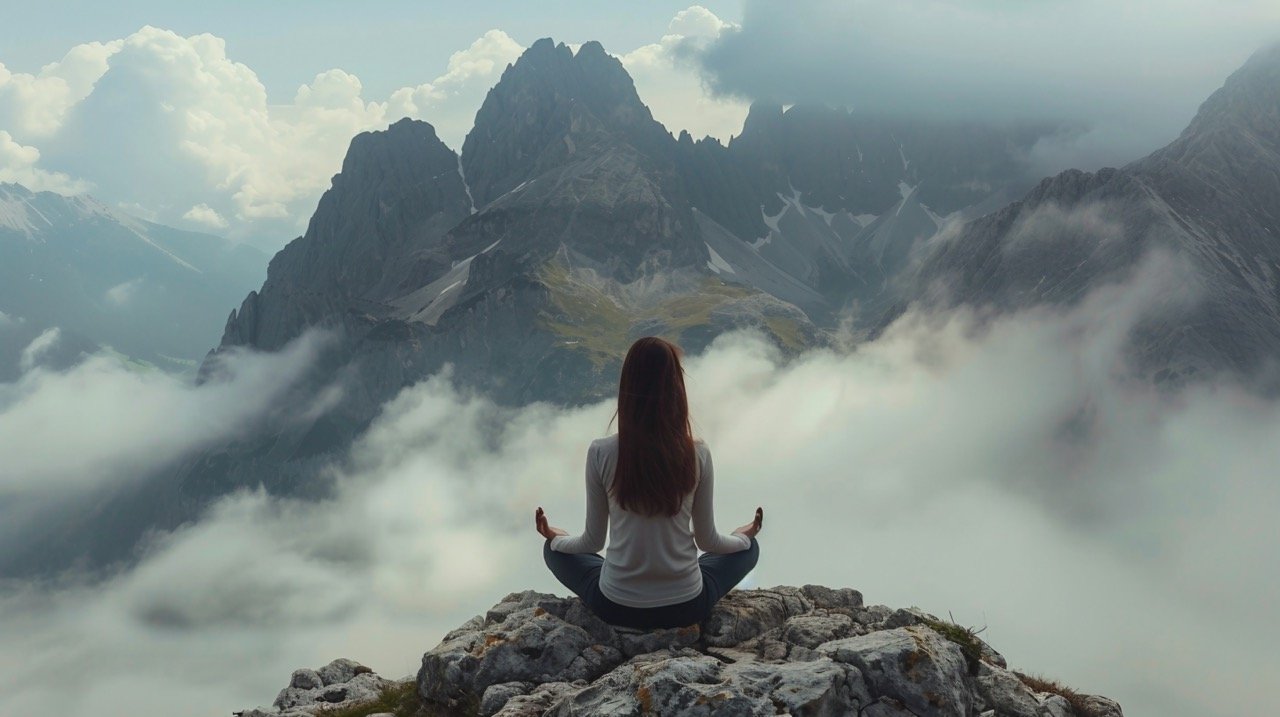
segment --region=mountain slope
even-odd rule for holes
[[[991,305],[1006,309],[1042,304],[1071,304],[1092,287],[1125,278],[1152,250],[1162,250],[1186,263],[1192,273],[1169,299],[1182,298],[1192,302],[1148,318],[1136,331],[1130,350],[1138,371],[1158,381],[1179,383],[1197,375],[1225,370],[1249,377],[1268,367],[1280,351],[1280,52],[1280,45],[1258,53],[1203,104],[1195,119],[1174,143],[1126,167],[1090,173],[1069,171],[1044,181],[1020,201],[972,223],[926,258],[919,279],[930,303]]]
[[[111,535],[179,524],[228,491],[261,486],[276,494],[319,496],[327,490],[324,468],[341,457],[347,446],[403,388],[450,367],[452,380],[506,405],[542,400],[572,404],[610,396],[624,352],[635,337],[666,335],[696,353],[723,332],[747,327],[762,331],[787,353],[825,344],[849,304],[883,293],[897,255],[938,226],[914,189],[945,180],[898,143],[863,147],[866,156],[897,158],[876,183],[890,182],[891,197],[865,198],[851,184],[838,203],[824,208],[805,196],[822,185],[821,155],[783,167],[794,109],[779,115],[778,136],[765,126],[750,131],[760,141],[724,144],[674,137],[653,119],[619,61],[591,42],[576,51],[542,39],[511,65],[485,99],[460,157],[442,143],[426,122],[407,120],[356,137],[306,231],[273,258],[261,289],[250,293],[226,321],[222,342],[201,367],[202,380],[218,381],[224,356],[242,347],[273,352],[313,328],[336,336],[274,418],[251,436],[208,450],[138,491],[102,502],[98,518],[114,521]],[[94,563],[122,556],[129,540],[94,540],[91,520],[54,528],[28,564],[47,565],[88,551]],[[849,130],[849,115],[824,113],[834,132]],[[735,228],[737,218],[755,216],[760,230]],[[882,144],[892,138],[882,132],[866,140]],[[947,141],[964,143],[965,130]]]
[[[11,377],[18,368],[16,357],[36,334],[57,326],[64,339],[86,348],[102,345],[166,368],[193,369],[222,323],[228,305],[261,280],[266,257],[248,246],[234,245],[221,238],[162,226],[124,215],[87,196],[68,197],[49,192],[32,192],[17,184],[0,184],[0,309],[13,325],[0,332],[0,378]]]

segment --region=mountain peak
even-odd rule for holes
[[[640,99],[631,78],[617,58],[606,53],[600,42],[586,42],[575,55],[564,45],[545,37],[526,50],[503,74],[498,83],[489,92],[463,145],[462,162],[477,205],[481,207],[576,153],[580,143],[572,137],[588,131],[601,130],[646,152],[672,140]]]
[[[589,60],[610,57],[606,52],[602,44],[598,41],[592,40],[581,45],[575,57],[580,60],[585,59]]]
[[[1280,150],[1280,42],[1258,51],[1239,69],[1227,78],[1222,87],[1213,93],[1200,107],[1195,117],[1179,138],[1179,142],[1186,142],[1196,137],[1227,132],[1237,133],[1244,132],[1251,136],[1249,141],[1260,140],[1270,145],[1273,150]]]
[[[445,146],[430,123],[405,118],[382,130],[362,132],[352,139],[339,174],[333,177],[332,186],[321,198],[304,237],[295,240],[273,259],[264,292],[270,293],[287,273],[291,283],[304,285],[318,293],[333,292],[348,296],[370,297],[394,290],[407,266],[402,258],[406,247],[428,244],[470,213],[470,203],[458,167],[457,155]],[[252,336],[263,348],[276,348],[294,336],[298,327],[282,325],[270,340],[256,330],[242,329],[236,335]]]

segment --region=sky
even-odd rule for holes
[[[28,3],[20,21],[0,26],[0,180],[63,193],[88,192],[123,211],[145,219],[228,237],[273,252],[301,233],[353,135],[410,116],[432,122],[447,144],[458,149],[487,90],[526,46],[546,35],[574,46],[595,38],[623,61],[643,99],[668,129],[727,140],[739,131],[751,100],[823,102],[870,113],[943,121],[1052,121],[1071,128],[1045,139],[1029,159],[1037,173],[1123,164],[1173,140],[1203,99],[1257,48],[1280,37],[1280,6],[1269,0],[1043,0],[1035,2],[932,0],[819,0],[798,4],[759,1],[616,3],[559,0],[545,3],[388,2],[371,8],[338,2],[196,3]]]

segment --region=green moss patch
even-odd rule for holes
[[[569,348],[586,353],[594,366],[601,369],[622,359],[629,347],[632,327],[639,323],[656,325],[664,338],[679,342],[683,331],[709,324],[714,311],[734,302],[747,299],[756,294],[753,290],[708,277],[699,284],[696,291],[671,297],[655,305],[641,308],[623,306],[603,291],[573,278],[566,266],[554,261],[543,265],[537,278],[548,289],[553,310],[543,312],[539,319],[543,327],[560,337]],[[782,316],[767,316],[761,329],[768,330],[784,348],[797,351],[805,347],[803,332],[795,320]]]

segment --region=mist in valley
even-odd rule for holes
[[[1223,381],[1162,393],[1126,378],[1125,337],[1136,321],[1185,304],[1179,263],[1154,256],[1128,282],[1099,288],[1072,311],[1033,310],[993,319],[978,312],[908,313],[877,339],[844,352],[814,351],[788,361],[757,334],[727,334],[687,363],[696,430],[712,447],[719,481],[716,511],[723,530],[746,520],[757,504],[766,508],[762,558],[748,586],[815,583],[860,588],[869,603],[916,606],[976,628],[1017,667],[1116,698],[1133,714],[1250,714],[1266,711],[1279,631],[1269,614],[1280,587],[1270,563],[1280,545],[1268,525],[1280,494],[1267,475],[1280,456],[1280,406]],[[584,448],[608,429],[613,406],[503,408],[456,388],[446,372],[403,390],[332,472],[339,488],[333,499],[312,504],[243,491],[220,500],[196,523],[151,540],[136,564],[106,575],[71,573],[39,581],[6,581],[0,603],[6,637],[0,650],[0,713],[223,715],[234,707],[266,703],[292,669],[348,655],[391,677],[414,673],[421,654],[450,629],[511,591],[563,592],[542,566],[532,510],[542,504],[556,525],[579,530]],[[0,474],[6,503],[34,506],[42,491],[92,491],[193,450],[199,442],[249,423],[271,403],[261,384],[283,381],[323,345],[308,335],[277,357],[242,354],[225,384],[195,388],[160,373],[137,375],[99,356],[65,372],[34,367],[0,392],[7,464]],[[79,414],[94,430],[58,431],[57,422]]]

